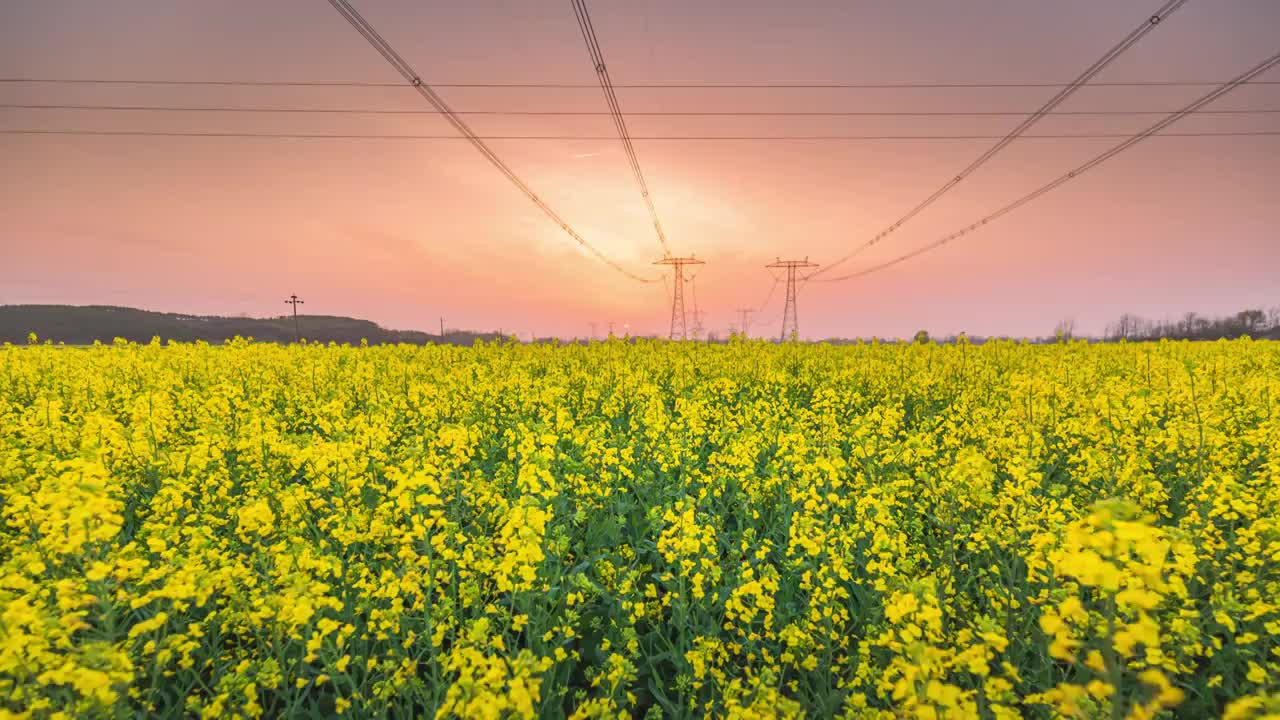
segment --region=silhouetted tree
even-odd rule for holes
[[[1203,340],[1212,340],[1222,338],[1236,338],[1244,335],[1267,337],[1280,333],[1280,306],[1268,312],[1259,308],[1243,310],[1225,317],[1209,318],[1194,312],[1186,312],[1178,321],[1150,322],[1128,312],[1106,328],[1106,339],[1156,340],[1161,338]]]
[[[1124,313],[1107,331],[1107,336],[1112,339],[1118,340],[1123,339],[1135,339],[1139,336],[1141,328],[1145,322],[1141,317],[1131,313]]]
[[[1188,312],[1183,315],[1178,328],[1180,337],[1187,338],[1192,337],[1197,328],[1198,323],[1200,319],[1196,312]]]
[[[1075,323],[1074,318],[1067,318],[1058,322],[1054,330],[1054,335],[1057,341],[1062,342],[1069,341],[1074,337]]]
[[[1260,309],[1247,309],[1236,314],[1235,319],[1242,332],[1252,335],[1257,333],[1265,328],[1267,320],[1266,313]]]

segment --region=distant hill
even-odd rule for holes
[[[35,332],[41,341],[46,339],[71,345],[90,345],[96,340],[109,344],[117,337],[140,343],[149,342],[153,337],[184,342],[204,341],[218,343],[240,336],[266,342],[291,342],[294,338],[293,317],[254,318],[190,315],[147,311],[133,308],[108,306],[30,305],[1,305],[0,310],[0,342],[25,344],[29,333]],[[302,337],[311,342],[332,342],[358,344],[363,338],[371,344],[401,343],[422,344],[443,341],[440,336],[421,332],[384,329],[371,321],[339,316],[299,315]],[[470,345],[477,339],[496,340],[497,333],[446,332],[443,343]]]

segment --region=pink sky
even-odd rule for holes
[[[613,321],[639,332],[664,333],[670,310],[663,284],[635,284],[582,252],[465,142],[72,137],[0,136],[0,303],[115,304],[184,312],[278,314],[291,291],[305,298],[307,312],[360,316],[397,328],[434,329],[441,314],[449,326],[572,336]],[[803,336],[908,335],[913,332],[1039,335],[1067,316],[1092,333],[1125,310],[1160,319],[1195,310],[1212,314],[1280,304],[1280,137],[1154,138],[977,233],[892,269],[850,282],[804,286],[798,304]],[[700,3],[598,0],[589,6],[614,82],[1060,82],[1072,79],[1160,4],[1156,2]],[[696,289],[709,326],[724,332],[739,306],[760,305],[773,282],[763,265],[780,255],[830,262],[895,220],[991,145],[990,141],[760,142],[636,141],[637,152],[674,251],[706,258]],[[395,81],[399,77],[325,2],[185,3],[21,0],[0,5],[0,77]],[[356,5],[429,82],[595,82],[569,3],[490,0],[450,4],[366,0]],[[492,141],[491,146],[579,232],[620,263],[647,275],[661,252],[617,139],[560,141]],[[1277,51],[1280,2],[1193,0],[1105,71],[1097,80],[1219,81],[1233,76]],[[979,90],[618,90],[624,111],[748,110],[879,111],[1031,111],[1054,89]],[[883,243],[843,266],[855,271],[957,229],[1104,150],[1117,139],[1020,140]],[[0,109],[0,128],[448,134],[438,117],[105,112]],[[420,108],[426,104],[409,90],[90,86],[0,84],[0,103],[61,103]],[[631,116],[632,134],[1003,134],[1019,118],[692,118]],[[598,87],[579,90],[440,90],[456,109],[605,110]],[[1085,88],[1060,110],[1173,110],[1210,88]],[[613,137],[608,117],[468,117],[479,134],[583,134]],[[1031,133],[1133,132],[1157,120],[1156,115],[1048,118]],[[1191,117],[1173,131],[1280,131],[1280,113]],[[1238,89],[1213,108],[1280,109],[1280,84]],[[756,334],[776,334],[782,311],[781,288],[753,324]]]

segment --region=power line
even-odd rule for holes
[[[763,312],[767,307],[775,291],[777,286],[780,282],[780,278],[777,276],[773,276],[773,282],[769,290],[766,295],[765,300],[753,312]]]
[[[37,129],[20,128],[16,129],[0,129],[0,135],[108,136],[131,137],[282,139],[293,140],[395,140],[428,141],[489,140],[524,141],[606,141],[615,139],[609,136],[571,135],[492,135],[465,137],[453,135],[317,133],[288,133],[229,131],[141,131]],[[667,135],[663,136],[631,136],[635,141],[787,141],[807,142],[830,141],[975,141],[1002,138],[997,135],[722,135],[705,136],[694,135]],[[1160,134],[1160,138],[1232,137],[1263,137],[1280,135],[1280,131],[1205,131]],[[1128,133],[1024,134],[1018,140],[1081,140],[1131,137]]]
[[[1007,214],[1100,165],[1111,158],[1155,135],[1165,128],[1246,83],[1252,78],[1280,64],[1280,52],[1269,58],[1178,111],[1057,178],[959,230],[926,245],[892,259],[840,277],[821,279],[826,282],[836,282],[864,276],[891,267],[940,247]]]
[[[633,280],[646,283],[654,281],[633,273],[606,256],[575,231],[495,154],[448,105],[346,0],[328,0],[331,4],[405,80],[453,125],[483,155],[536,205],[580,245],[601,261]]]
[[[744,324],[749,313],[762,313],[768,306],[781,280],[780,276],[774,274],[770,266],[766,265],[766,269],[770,274],[773,280],[763,302],[756,307],[752,308],[738,308],[738,312],[742,315]],[[744,334],[746,334],[746,330],[743,330]]]
[[[932,204],[991,159],[1073,94],[1184,4],[1188,0],[1166,0],[1159,9],[1085,70],[1067,86],[1061,89],[1039,108],[947,182],[893,223],[848,253],[812,274],[821,275],[842,264],[866,249],[878,243]]]
[[[860,90],[931,89],[1025,89],[1070,87],[1073,83],[1031,82],[909,82],[887,83],[837,83],[794,81],[759,83],[711,82],[631,83],[613,84],[613,88],[628,89],[772,90],[783,89],[856,89]],[[358,81],[279,81],[233,80],[129,79],[3,77],[0,83],[23,84],[61,84],[167,86],[295,87],[402,88],[402,83]],[[558,82],[489,82],[485,83],[433,83],[433,87],[444,88],[507,89],[595,89],[597,84]],[[1139,80],[1089,83],[1092,88],[1175,87],[1201,87],[1222,85],[1222,81],[1163,81]],[[1263,81],[1248,83],[1252,85],[1280,85],[1280,81]]]
[[[0,109],[82,111],[194,112],[223,113],[393,115],[443,115],[439,110],[385,108],[324,108],[233,106],[118,105],[112,104],[21,104],[3,103]],[[1026,116],[1024,111],[656,111],[636,111],[627,113],[632,116],[661,117],[997,117]],[[501,116],[611,116],[612,112],[586,111],[470,110],[455,110],[454,115]],[[1052,116],[1121,116],[1166,115],[1175,110],[1096,110],[1092,111],[1056,111],[1045,113]],[[1236,109],[1200,110],[1198,115],[1239,115],[1280,113],[1280,108],[1244,108]]]
[[[615,94],[605,61],[589,15],[585,0],[571,0],[572,6],[607,103],[636,181],[650,214],[664,256],[670,256],[670,249],[652,198],[636,154],[620,105]]]

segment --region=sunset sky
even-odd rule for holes
[[[306,312],[364,317],[394,328],[434,330],[441,315],[450,327],[575,337],[612,321],[637,333],[665,333],[670,314],[669,286],[631,281],[585,253],[463,140],[295,139],[41,136],[0,134],[0,303],[108,304],[207,314],[279,315],[290,292],[306,299]],[[1157,319],[1280,305],[1280,136],[1154,138],[993,224],[925,255],[861,279],[804,285],[799,296],[800,333],[807,338],[935,333],[1044,335],[1064,317],[1093,333],[1126,310]],[[1161,4],[1155,0],[1057,3],[1004,0],[839,2],[595,0],[589,7],[614,83],[1051,83],[1071,81]],[[764,265],[778,256],[830,262],[886,227],[992,145],[995,140],[729,141],[636,139],[635,147],[674,252],[707,259],[695,282],[707,326],[725,334],[738,306],[761,306],[774,283]],[[0,5],[0,78],[396,82],[401,77],[323,0],[197,2],[190,0],[8,0]],[[568,0],[353,0],[362,13],[429,83],[586,83],[571,89],[438,88],[455,110],[606,111],[605,103]],[[599,140],[493,140],[491,147],[583,236],[629,270],[656,277],[660,247],[608,116],[470,116],[464,118],[481,135],[590,135]],[[1192,0],[1097,77],[1095,81],[1225,81],[1280,50],[1280,1]],[[1033,111],[1057,90],[1041,87],[966,89],[618,89],[623,112],[698,111]],[[852,272],[955,231],[1123,139],[1021,139],[888,239],[841,267]],[[456,135],[439,116],[0,109],[0,129]],[[40,104],[429,109],[410,88],[155,86],[0,83],[0,104]],[[632,135],[1004,135],[1021,117],[679,117],[630,115]],[[1207,86],[1083,88],[1060,111],[1172,111],[1213,89]],[[1049,117],[1030,134],[1132,133],[1160,120],[1159,114]],[[1280,112],[1200,115],[1176,124],[1169,132],[1280,131]],[[1280,110],[1280,69],[1272,71],[1214,104],[1211,109]],[[753,322],[753,334],[777,334],[783,306],[780,286]]]

